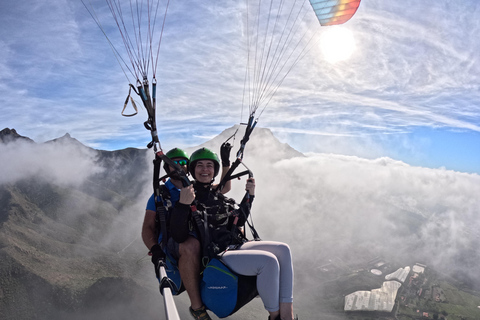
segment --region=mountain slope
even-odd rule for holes
[[[0,319],[26,319],[35,317],[55,319],[62,319],[68,315],[88,312],[92,309],[99,309],[89,318],[95,318],[96,313],[105,315],[114,312],[120,302],[131,307],[130,315],[146,308],[152,301],[138,282],[133,280],[137,271],[136,259],[146,252],[138,238],[140,232],[132,234],[131,223],[141,219],[141,212],[132,202],[144,189],[148,171],[145,150],[132,149],[109,152],[90,149],[68,135],[42,144],[36,144],[29,139],[25,154],[32,151],[36,154],[49,155],[48,162],[59,162],[49,167],[31,157],[26,157],[20,152],[24,147],[25,139],[18,138],[14,130],[8,132],[4,130],[5,152],[19,151],[10,157],[25,162],[17,167],[26,168],[38,167],[31,174],[17,180],[8,182],[0,180],[0,290]],[[135,239],[134,247],[144,249],[133,254],[127,246]],[[85,165],[78,157],[89,156]],[[48,172],[56,167],[61,174]],[[65,154],[69,155],[62,161],[58,160]],[[71,153],[83,149],[80,154]],[[105,296],[105,290],[113,292]]]

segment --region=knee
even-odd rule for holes
[[[279,249],[281,253],[281,256],[287,257],[291,257],[291,251],[289,245],[285,243],[281,243],[279,246]]]
[[[193,237],[189,237],[187,240],[179,244],[179,252],[180,256],[199,256],[201,250],[200,243],[197,239]]]
[[[274,274],[278,273],[280,268],[278,259],[275,255],[270,253],[265,253],[262,258],[263,262],[259,271],[259,273],[264,272],[266,272]]]

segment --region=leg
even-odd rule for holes
[[[184,242],[179,244],[179,251],[178,268],[184,285],[191,302],[191,307],[195,310],[203,306],[200,294],[199,286],[200,280],[200,242],[195,238],[191,236]]]
[[[223,262],[236,273],[249,276],[257,276],[257,289],[267,311],[269,311],[273,320],[279,313],[279,265],[275,256],[271,253],[259,250],[232,250],[226,252],[222,258]]]
[[[278,311],[274,311],[276,312],[269,312],[269,320],[276,320],[280,319],[278,317],[280,316],[280,312]]]
[[[293,303],[285,302],[280,302],[280,311],[281,319],[286,320],[294,319],[293,308]]]
[[[278,261],[280,266],[279,287],[280,315],[282,320],[288,320],[293,319],[293,267],[291,253],[289,246],[285,243],[270,241],[251,241],[243,245],[239,250],[263,250],[274,254]],[[272,315],[271,319],[275,319]]]

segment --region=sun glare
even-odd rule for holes
[[[320,41],[320,48],[322,52],[324,57],[328,62],[333,63],[349,59],[356,47],[353,35],[351,31],[343,27],[339,26],[334,26],[326,28],[326,30],[321,34]]]

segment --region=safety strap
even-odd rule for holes
[[[254,117],[255,116],[251,115],[247,124],[244,135],[240,143],[240,147],[237,152],[236,159],[232,164],[230,168],[217,186],[215,190],[222,190],[225,185],[227,181],[234,179],[247,174],[251,175],[251,172],[242,161],[243,159],[244,151],[246,144],[249,140],[251,134],[257,123],[257,121],[254,121]],[[233,173],[237,168],[241,164],[247,168],[247,170],[237,174],[233,175]]]
[[[197,204],[192,204],[191,209],[192,217],[194,220],[200,235],[200,240],[202,244],[202,264],[204,267],[209,263],[208,247],[210,243],[210,235],[208,225],[207,213],[205,211],[199,212],[197,209]]]
[[[214,191],[217,191],[222,190],[225,185],[228,181],[233,179],[238,178],[244,175],[249,175],[249,177],[253,177],[253,173],[252,172],[242,161],[242,159],[238,158],[232,163],[232,165],[231,166],[225,175],[221,180],[219,184],[215,187]],[[247,170],[241,172],[234,175],[233,174],[233,173],[240,164],[241,164],[247,168]]]
[[[254,121],[254,114],[250,115],[244,135],[240,143],[240,147],[237,153],[237,158],[243,159],[243,155],[246,144],[248,141],[251,134],[257,123],[257,121]]]
[[[154,164],[154,173],[153,179],[154,195],[156,210],[156,217],[158,217],[158,222],[160,225],[160,231],[162,234],[162,247],[165,249],[168,237],[166,218],[166,214],[167,208],[165,208],[162,189],[160,183],[160,179],[159,179],[161,163],[162,159],[160,157],[156,156],[153,162]],[[157,233],[157,240],[159,235]]]
[[[166,197],[165,188],[160,185],[161,178],[160,177],[160,173],[162,160],[174,168],[176,173],[182,178],[182,183],[185,187],[191,183],[185,173],[178,164],[175,164],[172,160],[167,157],[161,151],[156,153],[155,158],[153,161],[154,166],[153,175],[153,181],[154,195],[156,210],[156,215],[160,224],[160,230],[162,234],[162,247],[166,247],[166,242],[168,238],[168,231],[166,217],[167,212],[168,208],[165,205],[165,201],[169,201]],[[166,175],[168,176],[172,174],[172,173]]]
[[[249,222],[247,214],[244,212],[242,203],[243,204],[245,202],[250,202],[252,201],[252,197],[250,196],[248,192],[244,195],[244,197],[240,205],[239,206],[239,210],[244,217],[245,219],[245,221],[249,227],[253,237],[255,241],[257,241],[261,240],[253,224],[253,220],[252,218],[252,223]]]
[[[129,93],[125,102],[124,107],[125,108],[132,88],[138,96],[139,95],[146,110],[148,115],[148,119],[144,123],[145,128],[151,132],[152,140],[147,146],[149,149],[153,146],[156,153],[157,149],[161,149],[156,126],[156,115],[155,117],[156,109],[156,80],[157,79],[153,78],[152,83],[152,95],[150,95],[149,83],[147,78],[144,76],[143,83],[137,80],[137,89],[130,83]],[[135,109],[136,107],[132,99],[131,99]]]

